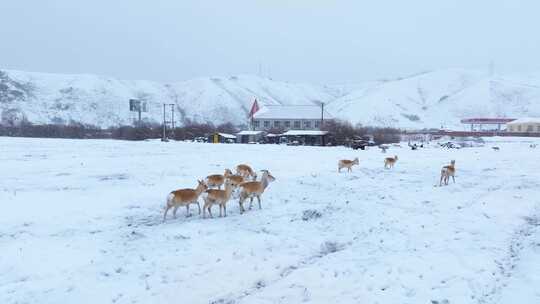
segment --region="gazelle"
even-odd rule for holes
[[[174,219],[176,216],[177,209],[181,206],[186,206],[187,211],[186,216],[189,216],[189,204],[197,204],[200,215],[201,209],[198,201],[199,195],[209,188],[203,181],[199,180],[196,189],[181,189],[173,191],[168,195],[163,220],[164,221],[166,220],[166,216],[169,209],[174,207],[173,212]]]
[[[455,182],[455,160],[452,160],[450,165],[444,166],[441,170],[440,185],[441,187],[443,182],[446,185],[448,185],[450,175],[452,177],[454,184]]]
[[[230,199],[232,194],[233,186],[229,179],[225,182],[225,186],[224,190],[212,189],[207,190],[203,195],[204,204],[203,207],[203,218],[207,217],[206,216],[206,209],[212,218],[211,207],[216,204],[219,205],[220,211],[220,217],[223,217],[222,210],[224,211],[224,216],[227,216],[226,211],[226,204]]]
[[[230,181],[232,186],[235,188],[241,183],[244,182],[244,177],[240,175],[233,175],[231,170],[227,169],[226,168],[224,175],[225,179]]]
[[[256,174],[252,169],[251,167],[245,164],[241,164],[236,167],[236,174],[241,176],[245,178],[243,179],[246,179],[251,176],[252,180],[256,180],[257,175]]]
[[[221,189],[221,187],[225,181],[225,176],[223,175],[217,174],[213,174],[215,175],[211,175],[207,176],[205,181],[209,188],[214,187],[218,187],[216,188]],[[227,170],[227,168],[225,171],[226,174]]]
[[[398,156],[396,155],[393,157],[389,157],[385,158],[384,163],[384,168],[393,168],[393,167],[397,161],[398,160]]]
[[[253,198],[257,197],[258,201],[259,209],[261,209],[261,199],[260,197],[271,182],[275,181],[275,177],[272,176],[268,170],[262,170],[263,173],[261,177],[261,181],[253,181],[241,183],[239,186],[241,190],[239,200],[240,212],[244,214],[245,210],[243,206],[243,202],[248,198],[250,198],[250,205],[249,209],[252,209]]]
[[[338,163],[338,172],[340,172],[342,168],[347,168],[348,172],[352,172],[352,166],[354,165],[358,165],[359,163],[358,157],[353,160],[339,160]]]

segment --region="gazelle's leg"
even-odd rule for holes
[[[455,178],[453,174],[452,177],[454,184],[455,182]]]
[[[189,217],[190,216],[189,205],[188,203],[186,206],[186,217]]]
[[[246,211],[245,210],[243,206],[243,203],[245,199],[242,193],[240,194],[239,205],[241,214],[242,214]]]
[[[163,222],[165,222],[167,213],[170,208],[168,205],[167,205],[165,209],[165,210],[163,218]]]
[[[253,197],[250,197],[250,201],[249,210],[253,209],[252,208],[253,202]]]
[[[220,204],[219,203],[219,207],[220,215],[218,216],[223,217],[222,211],[222,207],[224,207]]]
[[[177,209],[179,208],[179,205],[178,205],[174,207],[173,212],[173,217],[176,218]]]
[[[226,208],[226,204],[223,205],[224,213],[225,218],[227,215]]]
[[[261,202],[260,195],[257,195],[259,209],[262,209],[261,204]]]
[[[208,212],[210,216],[210,218],[213,218],[213,216],[211,212],[211,209],[212,205],[209,205],[208,208]]]
[[[200,216],[201,212],[201,209],[199,201],[197,199],[196,203],[198,207],[198,213]]]

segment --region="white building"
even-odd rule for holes
[[[514,133],[540,133],[540,118],[522,118],[515,120],[506,124],[507,129],[507,132]]]
[[[321,106],[311,105],[305,105],[283,106],[269,105],[271,106],[265,106],[254,114],[252,125],[253,130],[268,130],[272,129],[297,130],[316,130],[320,129],[321,119],[328,120],[333,119],[331,115],[326,111],[323,112]]]

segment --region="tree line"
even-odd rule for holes
[[[28,122],[24,122],[17,125],[0,125],[0,136],[21,137],[58,138],[89,139],[106,139],[137,140],[154,139],[161,138],[163,134],[163,126],[158,124],[143,124],[136,126],[126,126],[112,127],[103,129],[93,125],[76,123],[71,123],[66,125],[54,124],[32,124]],[[350,122],[335,120],[325,122],[322,129],[329,132],[327,141],[335,145],[348,145],[353,141],[368,136],[372,137],[374,142],[378,144],[399,142],[401,133],[400,129],[388,128],[353,126]],[[176,140],[191,140],[197,137],[206,137],[215,132],[234,134],[238,132],[240,128],[230,123],[215,125],[208,123],[191,123],[173,129],[167,128],[166,134],[169,139]],[[268,132],[279,134],[285,130],[273,129]]]

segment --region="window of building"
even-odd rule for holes
[[[304,121],[304,128],[311,128],[311,121]]]
[[[527,132],[532,132],[533,130],[533,126],[532,125],[528,125],[527,128]]]
[[[513,127],[512,126],[508,126],[508,131],[513,132]]]
[[[260,121],[256,120],[253,122],[253,124],[255,128],[259,128],[260,126]]]
[[[520,132],[521,130],[521,125],[518,125],[517,127],[517,131]]]
[[[279,121],[274,121],[274,128],[280,128],[281,126],[281,122]]]
[[[537,132],[540,132],[540,125],[538,125],[537,128]]]
[[[320,121],[318,120],[317,119],[314,123],[314,127],[316,128],[320,128]]]
[[[286,121],[285,120],[284,125],[286,128],[290,128],[291,124],[291,122],[290,121]]]
[[[270,121],[264,121],[264,126],[265,128],[269,128],[270,126]]]
[[[299,129],[301,126],[301,122],[299,121],[294,121],[294,128]]]

